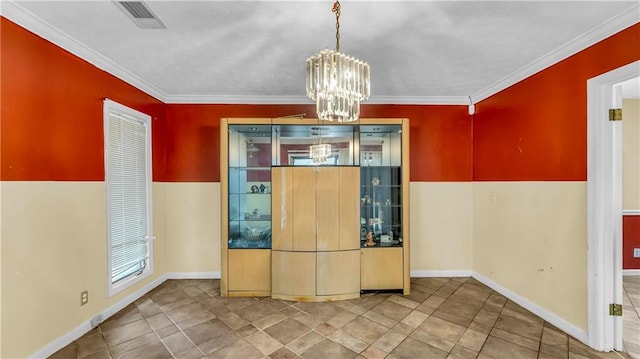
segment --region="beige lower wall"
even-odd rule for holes
[[[154,274],[111,298],[107,297],[106,229],[105,186],[103,182],[3,182],[1,188],[1,238],[2,242],[1,273],[2,350],[0,358],[25,358],[43,349],[47,344],[60,338],[94,316],[112,306],[129,294],[165,273],[166,251],[165,236],[161,226],[155,228]],[[161,224],[164,204],[162,184],[154,185],[154,211],[160,215],[153,222]],[[80,307],[80,293],[84,290],[89,290],[89,304]]]
[[[220,272],[221,263],[220,242],[220,183],[186,183],[165,183],[166,199],[166,220],[167,248],[169,254],[167,266],[168,272]]]
[[[153,276],[112,298],[106,298],[106,230],[103,182],[2,182],[0,189],[1,221],[1,308],[2,358],[25,357],[38,351],[159,276],[171,272],[220,272],[220,183],[154,183],[155,272]],[[411,271],[475,271],[580,328],[587,328],[586,182],[411,182],[411,198]],[[86,289],[90,292],[90,303],[80,308],[79,294]]]
[[[636,210],[640,209],[640,99],[625,99],[622,106],[623,112],[623,119],[622,123],[623,131],[622,151],[623,191],[623,209],[628,210]]]
[[[460,270],[469,271],[473,269],[472,242],[473,186],[472,182],[410,182],[410,265],[411,271],[441,271]]]
[[[411,271],[458,270],[472,270],[472,264],[472,182],[413,182],[411,186]],[[165,183],[166,199],[166,217],[167,251],[172,254],[168,259],[168,272],[220,272],[220,183]]]
[[[587,197],[586,182],[475,182],[473,186],[473,270],[583,330],[587,331]]]

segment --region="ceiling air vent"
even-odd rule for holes
[[[160,28],[166,28],[162,21],[158,18],[144,2],[140,1],[115,1],[115,3],[134,23],[138,27],[147,29]]]

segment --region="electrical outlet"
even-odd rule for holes
[[[633,257],[636,258],[640,258],[640,248],[634,248],[633,253]]]
[[[88,297],[88,291],[86,290],[82,292],[81,293],[81,306],[82,306],[88,303],[89,298]]]

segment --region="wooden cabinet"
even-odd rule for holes
[[[345,124],[322,124],[316,120],[283,118],[264,119],[254,118],[221,119],[221,189],[222,219],[221,242],[221,295],[226,296],[270,296],[280,299],[304,301],[322,301],[355,298],[364,290],[396,289],[409,294],[409,124],[407,119],[362,119],[358,122]],[[320,163],[309,160],[310,146],[322,143],[331,144],[331,155]],[[369,230],[373,233],[367,245],[366,236]]]

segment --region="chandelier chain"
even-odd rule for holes
[[[341,14],[341,6],[339,1],[336,1],[333,5],[332,12],[336,13],[336,52],[340,52],[340,36],[339,31],[340,29],[339,18]]]

